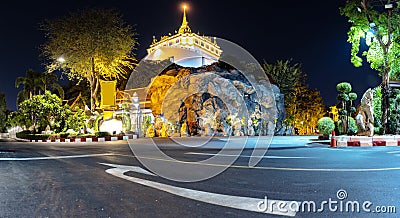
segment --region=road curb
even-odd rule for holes
[[[371,137],[357,136],[333,136],[333,139],[336,140],[336,146],[339,147],[365,147],[386,146],[400,146],[400,135],[394,135],[392,136],[375,136]]]
[[[59,139],[43,140],[32,140],[29,142],[44,143],[58,143],[62,142],[69,143],[76,143],[95,142],[115,141],[121,140],[136,139],[137,139],[137,135],[126,135],[122,136],[117,136],[97,137],[93,137],[73,138],[63,138]]]

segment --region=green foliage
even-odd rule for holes
[[[358,96],[357,95],[356,93],[352,92],[348,94],[349,100],[352,101],[356,100]]]
[[[327,117],[322,117],[324,118],[319,119],[317,124],[319,132],[323,134],[323,135],[327,135],[331,134],[334,129],[335,129],[335,125],[333,120],[331,118]]]
[[[63,132],[59,134],[60,136],[60,138],[68,138],[70,134],[71,133],[67,133]]]
[[[103,118],[103,114],[101,114],[97,116],[93,124],[93,127],[95,132],[99,132],[99,123]]]
[[[390,119],[388,125],[388,132],[386,133],[396,134],[400,133],[400,125],[399,127],[400,119],[400,91],[395,89],[393,89],[390,94],[389,96],[390,108]],[[382,134],[383,132],[382,119],[381,120],[382,114],[381,106],[382,98],[381,88],[380,86],[373,89],[374,93],[373,96],[374,118],[374,128],[376,133],[378,134]]]
[[[64,131],[68,128],[81,128],[84,122],[85,116],[82,111],[74,113],[70,109],[68,105],[62,106],[62,102],[60,98],[56,95],[47,91],[42,95],[36,95],[31,98],[33,99],[28,99],[20,103],[19,106],[18,114],[14,116],[15,123],[19,123],[28,128],[34,125],[35,131],[42,131],[48,126],[56,132],[60,132]]]
[[[10,112],[7,117],[7,120],[8,126],[13,127],[14,127],[18,126],[23,127],[25,122],[24,115],[23,117],[20,113],[16,112]]]
[[[348,114],[347,110],[339,110],[339,115],[340,115],[344,116]]]
[[[2,93],[0,93],[0,132],[6,132],[6,129],[8,125],[7,120],[8,113],[9,113],[7,108],[6,106],[6,102],[5,95]]]
[[[282,61],[280,60],[275,64],[268,64],[265,60],[263,66],[264,70],[271,82],[272,83],[277,85],[280,89],[281,93],[285,94],[289,94],[292,96],[296,89],[297,88],[303,86],[305,82],[306,78],[306,74],[301,70],[301,65],[297,63],[293,64],[291,60]]]
[[[353,101],[357,99],[357,94],[353,92],[350,91],[352,91],[352,87],[350,83],[346,82],[342,82],[338,84],[337,83],[336,89],[340,92],[337,97],[337,99],[339,103],[338,107],[339,111],[339,118],[338,125],[340,125],[339,132],[342,134],[355,134],[354,129],[351,122],[355,120],[351,117],[356,111],[356,109],[357,108],[353,107]]]
[[[351,56],[351,62],[357,67],[362,66],[362,60],[359,56],[360,52],[360,48],[366,48],[360,44],[362,38],[366,38],[367,45],[367,49],[362,52],[362,55],[366,57],[372,68],[381,72],[384,70],[385,66],[389,67],[393,77],[397,77],[396,74],[399,73],[400,61],[399,57],[400,55],[400,29],[396,28],[400,23],[400,15],[399,7],[394,7],[389,16],[387,10],[385,10],[383,4],[375,4],[373,0],[347,0],[345,6],[340,9],[340,13],[348,18],[350,24],[350,28],[348,32],[348,42],[352,43]]]
[[[143,117],[142,126],[142,132],[145,133],[146,133],[148,128],[151,124],[151,116],[149,115],[147,115]]]
[[[43,47],[43,55],[48,59],[47,68],[51,72],[57,69],[63,69],[70,79],[86,80],[90,83],[91,99],[91,109],[94,110],[98,89],[99,79],[112,79],[125,78],[127,74],[131,72],[135,61],[132,52],[136,44],[135,36],[131,27],[124,22],[121,15],[114,10],[91,9],[79,11],[68,16],[53,20],[45,20],[41,27],[44,32],[47,40]],[[65,61],[61,62],[58,60],[61,56]]]
[[[64,92],[61,86],[57,83],[58,79],[57,75],[50,73],[39,73],[29,69],[26,73],[26,77],[18,77],[15,82],[15,87],[18,88],[23,84],[23,89],[18,93],[17,100],[17,106],[24,100],[31,99],[34,95],[38,95],[49,90],[50,91],[57,91],[62,100],[64,96]]]
[[[355,119],[351,117],[348,117],[348,127],[347,132],[345,132],[342,119],[337,122],[339,133],[339,134],[343,134],[354,135],[357,133],[358,129]]]
[[[382,128],[381,123],[382,111],[381,107],[382,103],[382,97],[381,88],[380,86],[373,89],[373,98],[374,116],[374,127]],[[374,131],[377,132],[381,132],[379,131]]]
[[[32,134],[32,132],[28,130],[24,130],[24,131],[17,133],[16,132],[16,137],[19,138],[26,139],[27,137],[27,135]]]
[[[34,125],[37,131],[45,129],[48,124],[51,127],[59,129],[64,113],[63,109],[61,105],[61,99],[57,96],[47,91],[44,95],[36,95],[29,99],[24,101],[19,104],[19,112],[24,118],[24,126],[27,127]]]
[[[393,89],[390,94],[390,116],[389,129],[389,133],[396,134],[397,136],[400,132],[400,91],[396,89]]]
[[[351,92],[352,88],[351,84],[347,82],[342,82],[338,84],[337,85],[336,87],[337,91],[338,91],[344,94],[346,94],[350,92]]]
[[[50,135],[48,134],[34,134],[30,131],[28,130],[23,131],[18,133],[16,133],[16,137],[21,139],[34,140],[45,140],[49,139]]]
[[[66,127],[63,129],[72,129],[77,132],[81,129],[84,129],[85,127],[85,121],[88,119],[86,115],[85,111],[79,108],[76,108],[75,111],[70,110],[69,106],[66,105],[65,108],[67,120],[66,118]]]
[[[280,91],[284,96],[284,104],[286,112],[286,117],[284,123],[288,126],[293,126],[299,129],[302,134],[314,133],[312,131],[315,127],[319,118],[323,117],[325,111],[325,107],[320,93],[316,90],[310,89],[306,83],[306,74],[302,69],[300,64],[291,62],[291,60],[279,61],[275,64],[268,64],[265,60],[263,66],[264,70],[271,82],[279,87]]]
[[[102,137],[111,136],[110,133],[106,132],[96,132],[95,135],[97,137]]]
[[[338,94],[337,99],[337,100],[341,102],[344,101],[346,102],[350,100],[349,95],[347,94],[340,93],[342,94]]]
[[[350,28],[348,32],[348,42],[352,43],[351,56],[351,62],[357,67],[362,66],[363,59],[359,56],[362,54],[370,64],[371,68],[378,71],[382,77],[382,99],[381,116],[380,120],[382,124],[384,134],[388,129],[388,125],[390,121],[388,114],[390,109],[389,98],[387,94],[390,92],[389,83],[389,78],[398,79],[400,75],[400,28],[398,28],[400,24],[400,11],[399,4],[394,4],[394,1],[387,1],[387,4],[392,3],[393,9],[386,9],[384,3],[378,5],[376,0],[346,0],[345,6],[340,9],[340,13],[348,18],[350,24]],[[361,38],[366,38],[366,47],[361,45]],[[360,48],[366,48],[365,50],[360,52]]]

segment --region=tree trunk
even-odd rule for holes
[[[97,98],[96,98],[98,86],[98,81],[95,74],[95,66],[94,59],[92,56],[91,61],[91,70],[89,78],[90,88],[91,93],[90,94],[90,108],[92,112],[94,111],[96,107],[95,103],[97,102]]]
[[[382,82],[381,86],[382,94],[382,108],[381,106],[382,114],[382,118],[381,118],[383,130],[383,134],[384,134],[388,133],[389,127],[388,123],[389,113],[389,107],[390,109],[389,100],[389,94],[390,90],[389,83],[389,69],[385,69],[382,76]]]

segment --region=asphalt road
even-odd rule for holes
[[[36,143],[0,142],[0,217],[276,217],[276,204],[273,212],[261,213],[256,204],[265,198],[287,203],[286,210],[290,204],[294,209],[297,201],[300,207],[297,212],[286,214],[301,217],[399,217],[400,203],[399,183],[400,179],[400,147],[343,148],[339,149],[330,149],[327,144],[310,143],[309,138],[303,137],[275,137],[265,156],[256,167],[248,167],[249,157],[254,150],[250,149],[244,150],[234,164],[221,174],[204,181],[188,183],[170,181],[142,169],[146,169],[133,154],[129,145],[125,141],[101,143]],[[214,156],[219,151],[214,149],[185,148],[174,145],[169,139],[158,139],[157,143],[162,145],[163,151],[170,156],[190,165]],[[366,203],[371,212],[360,208],[360,212],[351,212],[352,207],[345,204],[358,201],[360,207]],[[315,202],[315,210],[323,208],[320,212],[313,212],[309,202]],[[222,140],[218,139],[208,142],[217,147]],[[377,213],[377,209],[392,210],[392,213]],[[168,162],[150,156],[146,158],[161,162]],[[347,196],[337,196],[338,192]]]

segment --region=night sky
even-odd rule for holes
[[[220,1],[201,0],[187,2],[189,6],[188,19],[192,31],[202,34],[226,39],[238,44],[247,50],[262,63],[264,59],[271,63],[280,60],[293,59],[293,61],[302,63],[303,69],[307,74],[310,87],[319,90],[327,106],[336,104],[336,83],[344,81],[352,82],[353,89],[360,97],[367,88],[379,85],[380,79],[375,71],[369,70],[369,64],[365,62],[363,68],[355,68],[350,62],[350,45],[347,41],[347,31],[349,26],[345,17],[340,16],[339,9],[345,1],[330,0],[326,1],[300,1],[296,0],[276,1]],[[143,1],[103,0],[99,1],[89,0],[63,0],[51,1],[37,0],[35,1],[3,1],[0,10],[0,25],[1,29],[0,44],[0,93],[5,93],[9,109],[16,110],[15,101],[18,90],[14,86],[15,78],[25,75],[26,70],[31,69],[40,72],[44,71],[43,62],[39,56],[40,52],[39,47],[44,41],[44,34],[38,29],[39,23],[45,19],[57,18],[79,9],[95,7],[108,8],[116,8],[122,13],[126,22],[134,27],[138,34],[137,39],[140,44],[134,52],[139,60],[146,55],[146,48],[151,44],[153,34],[158,38],[162,35],[172,33],[180,27],[182,15],[181,1]]]

